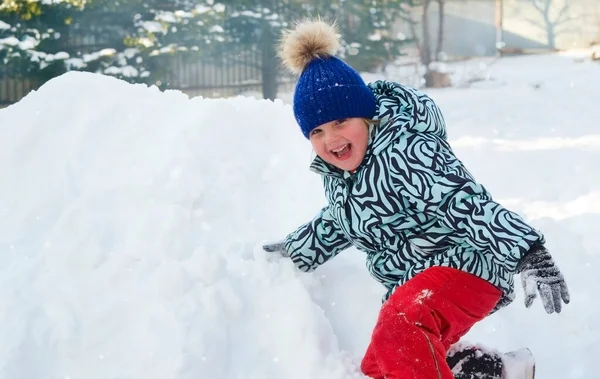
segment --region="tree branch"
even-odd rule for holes
[[[570,8],[570,6],[569,2],[565,0],[565,4],[564,5],[561,9],[554,23],[557,24],[566,22],[572,19],[568,12],[569,12]],[[562,19],[564,15],[567,19],[563,20]]]
[[[545,30],[546,28],[546,26],[535,20],[528,18],[524,18],[524,20],[532,25]]]
[[[552,1],[550,0],[546,0],[544,4],[540,1],[542,0],[530,0],[532,1],[532,5],[541,13],[544,13],[544,9],[543,5],[546,5],[550,2]]]

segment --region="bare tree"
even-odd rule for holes
[[[570,14],[571,4],[570,0],[562,0],[562,6],[559,5],[557,0],[520,0],[524,3],[530,3],[538,12],[541,16],[543,20],[541,24],[538,20],[527,19],[528,22],[543,29],[546,33],[548,49],[556,49],[556,37],[560,34],[569,31],[563,28],[574,20]]]

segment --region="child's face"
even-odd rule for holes
[[[361,163],[366,153],[368,142],[368,126],[363,118],[348,118],[334,121],[323,124],[312,130],[309,136],[311,144],[317,155],[327,162],[345,171],[354,171]]]

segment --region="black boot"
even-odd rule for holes
[[[471,346],[461,349],[450,350],[447,357],[447,362],[455,376],[456,379],[503,379],[503,362],[499,354]]]

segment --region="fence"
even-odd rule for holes
[[[195,58],[191,55],[180,54],[167,57],[161,60],[160,75],[156,75],[156,84],[164,88],[179,90],[191,96],[216,97],[228,97],[250,92],[262,94],[261,52],[256,47],[248,47],[240,46],[223,55],[219,60],[212,59],[210,60]],[[9,105],[18,101],[32,90],[39,88],[41,82],[34,79],[19,76],[16,70],[7,65],[0,66],[0,107]],[[277,72],[279,90],[287,91],[293,87],[294,79],[284,72]]]
[[[167,61],[167,66],[161,81],[167,88],[180,90],[191,96],[218,97],[228,97],[250,92],[262,93],[262,52],[256,47],[238,46],[220,56],[217,60],[213,59],[209,60],[194,59],[183,55],[174,56]],[[278,70],[277,75],[278,86],[279,90],[287,90],[294,82],[294,78],[285,72]]]
[[[31,91],[37,89],[39,86],[38,82],[34,79],[22,78],[18,78],[18,76],[14,75],[14,71],[7,66],[0,68],[0,108],[9,105],[18,101],[25,96]]]

